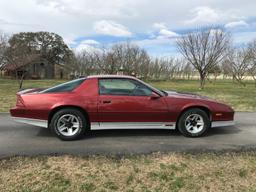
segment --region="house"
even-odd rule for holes
[[[18,76],[20,76],[18,77],[24,76],[25,79],[53,79],[57,78],[59,79],[68,78],[67,69],[66,71],[64,65],[57,64],[53,64],[49,62],[45,59],[43,59],[39,57],[34,57],[36,58],[31,59],[26,62],[22,64],[8,64],[3,67],[2,68],[3,71],[5,76],[9,76],[14,78]]]

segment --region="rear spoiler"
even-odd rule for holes
[[[30,89],[24,89],[17,92],[17,95],[20,95],[25,94],[38,92],[43,90],[44,89],[32,88]]]

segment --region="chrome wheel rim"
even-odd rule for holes
[[[204,121],[202,116],[198,114],[192,114],[188,116],[185,121],[185,125],[186,129],[189,133],[196,134],[202,131],[204,127]]]
[[[78,117],[72,114],[65,114],[60,117],[57,122],[57,128],[60,134],[64,135],[65,136],[73,136],[78,132],[80,127],[80,123]]]

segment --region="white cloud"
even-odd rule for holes
[[[158,39],[174,38],[175,38],[179,36],[179,34],[173,31],[169,30],[165,23],[161,22],[159,23],[155,23],[153,24],[153,28],[157,29],[156,33],[155,31],[156,35],[154,34],[153,33],[152,38],[156,37]]]
[[[225,26],[225,28],[230,28],[243,27],[247,27],[248,25],[248,23],[242,20],[238,21],[236,21],[227,23]]]
[[[80,42],[78,46],[74,49],[76,53],[77,52],[85,51],[90,52],[101,52],[101,49],[99,48],[100,44],[99,42],[92,39],[86,39],[88,40],[84,40]]]
[[[103,51],[99,48],[86,44],[81,44],[74,49],[76,53],[83,52],[81,51],[86,51],[90,53],[99,52]]]
[[[122,37],[128,37],[132,35],[132,33],[124,26],[120,24],[110,20],[103,20],[99,21],[94,24],[94,28],[95,32],[99,34],[106,35]]]
[[[159,29],[166,29],[167,28],[165,23],[164,22],[160,22],[158,23],[154,23],[153,26],[154,28]]]
[[[168,29],[167,25],[163,22],[159,22],[157,23],[153,23],[152,27],[156,29],[157,30],[153,31],[149,37],[150,38],[148,38],[141,40],[134,41],[134,43],[138,44],[138,45],[146,48],[149,47],[153,48],[151,47],[168,46],[172,47],[171,46],[175,45],[176,38],[180,36],[179,34]]]
[[[93,0],[95,1],[87,0],[33,0],[35,1],[37,5],[44,6],[45,8],[49,8],[56,11],[72,15],[96,16],[94,17],[105,16],[107,17],[112,16],[125,17],[134,15],[133,11],[134,10],[130,9],[129,2],[128,3],[123,1],[117,0],[104,1],[100,0]]]
[[[223,25],[240,21],[248,21],[248,26],[244,30],[254,32],[255,28],[254,19],[256,15],[255,10],[256,4],[256,0],[245,0],[241,1],[237,0],[203,0],[194,0],[184,1],[178,0],[163,0],[159,1],[145,0],[63,0],[28,0],[24,1],[16,0],[7,0],[9,1],[0,0],[0,28],[3,32],[11,34],[23,31],[47,31],[54,32],[62,36],[66,42],[73,48],[77,45],[77,39],[85,38],[94,39],[95,35],[100,36],[104,34],[119,36],[130,37],[131,41],[135,39],[140,39],[157,43],[161,46],[164,42],[175,38],[177,31],[185,31],[205,25]],[[99,29],[97,35],[94,29],[94,24],[100,21],[111,21],[115,24],[109,26],[115,30]],[[104,38],[104,45],[111,43],[115,43],[115,38],[109,37]],[[147,36],[151,31],[152,37]],[[234,35],[234,40],[239,37],[235,35]],[[158,23],[152,24],[157,21],[161,21]],[[91,44],[86,44],[87,47]]]
[[[165,29],[161,29],[159,32],[159,36],[156,38],[175,38],[179,36],[180,35],[175,32]]]
[[[205,6],[199,6],[201,7],[197,7],[191,10],[192,16],[193,14],[192,19],[185,21],[185,23],[190,24],[200,24],[211,23],[215,23],[220,20],[220,14],[215,10],[209,7]]]
[[[81,44],[95,45],[99,45],[100,43],[99,42],[92,39],[88,39],[81,42]]]
[[[185,20],[184,24],[195,26],[196,25],[208,25],[215,24],[219,25],[225,23],[230,22],[234,20],[239,20],[244,19],[244,16],[235,9],[228,9],[224,10],[219,8],[213,8],[209,6],[199,6],[190,10],[190,14],[192,15],[192,18],[187,20]]]

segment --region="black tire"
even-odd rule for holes
[[[196,108],[191,108],[184,112],[180,117],[178,123],[178,129],[184,136],[189,137],[199,137],[204,135],[207,131],[210,128],[211,124],[210,120],[206,112],[200,109]],[[187,122],[186,119],[192,116],[192,118],[194,114],[200,118],[201,117],[203,122],[203,126],[198,131],[198,132],[193,133],[194,129],[192,126],[190,130],[189,127],[187,130],[186,126]],[[200,126],[199,124],[198,126]],[[189,130],[191,131],[188,131]]]
[[[50,128],[53,133],[59,138],[62,140],[66,141],[70,141],[79,139],[83,136],[85,135],[86,130],[88,126],[88,122],[87,120],[82,112],[76,109],[72,108],[65,108],[58,111],[54,114],[50,123]],[[77,128],[75,128],[76,132],[72,135],[66,135],[62,134],[63,131],[61,132],[58,127],[59,123],[58,125],[59,120],[65,116],[70,116],[68,115],[74,116],[79,124],[78,124]],[[67,123],[69,123],[68,121]]]

